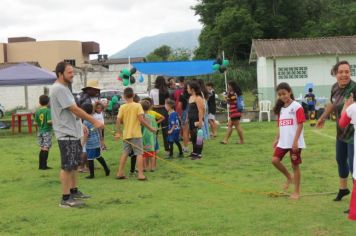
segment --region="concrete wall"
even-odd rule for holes
[[[87,80],[92,79],[98,80],[100,88],[103,89],[117,89],[121,91],[123,91],[125,87],[123,86],[121,81],[117,80],[117,78],[120,72],[118,71],[107,71],[103,72],[88,72],[87,75]],[[148,79],[147,75],[143,75],[144,77],[144,81],[145,82],[141,83],[138,82],[138,78],[141,74],[137,73],[133,76],[136,78],[136,83],[131,86],[134,90],[134,91],[138,93],[142,93],[147,91],[147,83]],[[81,90],[84,86],[84,75],[76,74],[74,78],[73,85],[72,84],[73,91],[81,91]]]
[[[14,109],[17,107],[25,107],[25,90],[23,86],[19,86],[15,87],[0,87],[0,103],[5,106],[6,111]],[[28,86],[28,99],[29,109],[33,110],[34,109],[39,106],[38,103],[38,99],[40,95],[44,94],[44,88],[46,87],[48,88],[52,85],[48,85],[46,86]]]
[[[330,70],[337,60],[336,56],[306,56],[304,57],[294,57],[276,58],[277,83],[286,82],[290,84],[296,97],[304,96],[305,92],[305,85],[308,83],[313,83],[316,96],[321,97],[329,97],[330,93],[331,85],[335,83],[336,79],[330,75]],[[274,103],[276,97],[274,85],[274,67],[272,58],[264,58],[262,57],[257,60],[257,81],[259,96],[259,100],[270,100]],[[299,79],[278,79],[278,69],[283,67],[308,67],[308,78]],[[356,55],[340,55],[338,60],[347,60],[352,65],[356,65]],[[355,74],[351,79],[356,80]]]
[[[84,61],[89,59],[89,55],[83,55],[82,48],[82,43],[79,41],[40,41],[36,42],[30,42],[8,43],[7,46],[7,56],[8,62],[16,62],[33,61],[37,61],[44,68],[50,71],[54,71],[57,63],[66,59],[76,61],[76,66],[83,66]]]
[[[4,63],[5,61],[5,55],[4,48],[6,45],[7,44],[1,43],[0,44],[0,63]]]

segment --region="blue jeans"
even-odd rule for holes
[[[342,178],[347,178],[349,174],[349,172],[353,173],[353,164],[354,148],[354,144],[350,144],[337,139],[336,142],[336,160],[338,165],[338,169],[339,177]]]

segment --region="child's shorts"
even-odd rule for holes
[[[39,133],[38,136],[38,143],[40,147],[44,147],[49,148],[52,146],[52,133],[50,132],[42,132],[44,133]]]
[[[154,151],[144,151],[143,156],[145,158],[154,158],[156,156],[156,152]]]
[[[295,153],[293,153],[292,149],[285,149],[278,147],[276,147],[274,153],[274,157],[276,157],[282,160],[286,153],[290,152],[290,156],[292,164],[294,165],[298,165],[302,163],[301,154],[302,149],[299,149],[299,151]],[[295,155],[295,160],[292,159],[292,154]]]
[[[88,160],[93,160],[99,157],[100,157],[101,153],[100,152],[100,147],[98,148],[90,149],[86,149],[87,157]]]
[[[128,156],[133,150],[134,155],[138,156],[143,154],[143,145],[142,138],[132,138],[130,139],[124,139],[123,142],[123,150]]]

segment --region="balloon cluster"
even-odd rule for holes
[[[220,73],[224,73],[226,71],[227,67],[229,64],[229,60],[226,59],[222,60],[221,58],[217,58],[215,62],[213,64],[213,70],[215,71],[219,70]]]
[[[127,85],[133,84],[137,81],[136,80],[133,75],[134,74],[136,73],[137,69],[134,67],[130,69],[131,70],[124,68],[126,69],[121,70],[119,75],[118,78],[119,81],[122,81],[124,86],[129,86]]]

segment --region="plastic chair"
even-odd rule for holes
[[[263,100],[259,102],[259,109],[260,107],[259,116],[259,121],[262,121],[262,115],[263,113],[267,113],[268,121],[269,123],[270,121],[270,117],[271,105],[271,101],[267,100]]]

